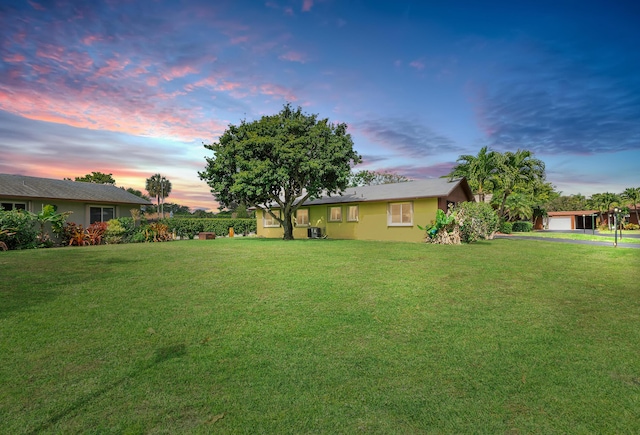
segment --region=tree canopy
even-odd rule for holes
[[[269,214],[281,224],[284,230],[284,239],[293,239],[293,227],[292,218],[297,209],[305,200],[325,194],[335,194],[348,187],[351,165],[361,163],[361,156],[354,151],[352,138],[347,132],[347,124],[331,124],[328,119],[319,119],[317,115],[303,113],[301,107],[295,109],[287,103],[280,112],[251,122],[243,121],[238,125],[230,125],[216,143],[204,145],[206,149],[213,151],[214,157],[206,157],[206,169],[198,174],[207,183],[217,200],[225,206],[234,202],[246,204],[260,209]],[[280,213],[274,212],[271,208],[278,208]]]
[[[457,164],[447,176],[451,179],[461,177],[467,178],[470,186],[483,203],[487,193],[493,193],[493,201],[499,209],[499,217],[504,218],[528,218],[534,214],[534,210],[549,200],[552,195],[553,186],[545,180],[545,163],[534,157],[533,153],[528,150],[509,151],[502,153],[482,147],[477,156],[469,155],[462,155],[457,159]],[[519,195],[508,203],[508,198],[514,194]]]
[[[379,171],[361,170],[350,175],[349,187],[367,186],[376,185],[398,183],[410,181],[410,179],[405,176],[394,173],[393,172]]]
[[[107,174],[100,172],[92,172],[91,174],[87,174],[81,177],[75,177],[75,181],[92,183],[99,184],[108,184],[115,185],[116,181],[112,176],[112,174]]]

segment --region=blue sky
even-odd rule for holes
[[[93,171],[113,173],[118,185],[143,190],[145,179],[159,171],[174,183],[169,201],[209,210],[217,207],[206,184],[197,177],[209,152],[201,144],[215,142],[228,125],[278,112],[287,101],[335,122],[346,122],[364,162],[355,169],[387,170],[418,179],[446,175],[460,154],[475,154],[485,145],[499,151],[530,149],[547,164],[547,177],[563,194],[613,192],[640,185],[640,6],[634,2],[577,1],[493,2],[286,0],[252,1],[3,1],[0,10],[0,172],[57,178],[80,176]]]

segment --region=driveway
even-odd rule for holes
[[[598,241],[578,240],[546,237],[524,236],[512,235],[497,234],[494,238],[508,239],[523,239],[562,243],[589,245],[604,246],[613,247],[613,243],[609,241]],[[617,248],[625,248],[640,249],[640,243],[618,243]],[[560,232],[575,233],[575,231],[550,231],[553,232]]]

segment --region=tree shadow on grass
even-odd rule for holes
[[[187,346],[183,343],[179,343],[156,349],[153,359],[143,364],[138,368],[123,376],[115,381],[80,398],[61,411],[53,415],[28,433],[31,434],[37,434],[50,428],[66,417],[79,410],[92,401],[96,400],[105,394],[113,390],[127,381],[136,378],[148,370],[168,360],[185,356],[187,353]]]
[[[44,289],[40,289],[33,291],[27,291],[20,289],[2,289],[0,292],[0,318],[4,318],[9,316],[13,312],[24,310],[37,305],[47,303],[52,301],[60,295],[61,292]]]

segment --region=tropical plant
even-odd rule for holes
[[[621,195],[622,198],[630,202],[633,206],[635,211],[636,221],[640,224],[640,219],[639,214],[638,207],[640,203],[640,186],[635,188],[628,188],[624,190]]]
[[[41,243],[46,244],[49,242],[49,236],[47,235],[45,227],[46,223],[51,223],[52,232],[57,235],[62,235],[66,221],[66,219],[73,213],[69,211],[57,214],[55,206],[51,205],[46,205],[42,208],[41,213],[33,214],[33,216],[40,226],[40,233],[38,237]]]
[[[492,190],[493,184],[498,168],[498,159],[501,154],[490,150],[485,146],[478,152],[477,156],[469,155],[461,155],[457,160],[457,164],[448,175],[450,180],[456,178],[465,177],[474,193],[478,195],[480,202],[484,202],[486,194]]]
[[[603,193],[597,193],[592,195],[589,201],[590,206],[594,209],[599,211],[601,220],[599,221],[604,222],[604,215],[617,205],[619,205],[620,199],[619,195],[608,192]]]
[[[494,178],[494,182],[499,192],[499,198],[500,202],[499,211],[499,216],[504,217],[507,198],[519,188],[526,189],[526,185],[545,179],[545,167],[544,162],[534,157],[534,154],[528,150],[519,150],[515,152],[507,152],[498,155],[497,170]]]
[[[446,214],[443,210],[439,209],[436,212],[436,219],[423,227],[418,224],[418,228],[426,232],[426,236],[425,241],[429,243],[440,244],[460,244],[461,242],[459,228],[456,224],[456,213],[450,209]]]
[[[164,218],[164,211],[163,209],[164,199],[170,195],[172,189],[172,185],[170,181],[165,177],[158,173],[151,176],[151,177],[146,180],[145,188],[151,197],[155,197],[157,199],[158,211]]]
[[[104,239],[107,244],[118,244],[124,242],[124,236],[127,231],[125,227],[120,223],[119,219],[112,219],[107,222],[107,228],[104,234]]]
[[[530,219],[533,215],[532,201],[527,195],[520,193],[513,193],[506,199],[504,207],[507,220],[512,221],[523,219]]]
[[[158,222],[152,222],[145,230],[145,242],[162,242],[172,240],[172,234],[169,230],[169,228],[166,224]]]
[[[0,230],[6,230],[2,240],[9,250],[37,248],[38,244],[38,234],[35,228],[35,219],[33,214],[22,210],[17,210],[0,210]]]
[[[85,246],[89,244],[89,240],[87,235],[82,225],[71,222],[67,222],[64,227],[63,234],[63,240],[68,243],[69,246]]]
[[[89,226],[86,230],[87,239],[90,245],[98,245],[102,243],[102,240],[108,227],[108,222],[95,222]]]
[[[0,250],[6,251],[9,249],[7,244],[6,243],[3,239],[7,239],[14,235],[15,235],[15,231],[13,231],[10,229],[0,229]]]

